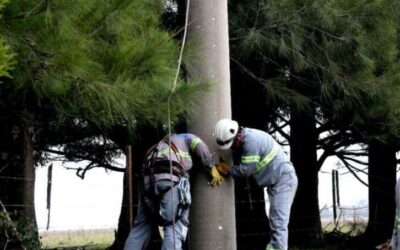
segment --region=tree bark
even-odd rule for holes
[[[291,127],[290,143],[291,159],[298,175],[299,185],[292,208],[290,224],[290,234],[289,239],[292,244],[304,247],[318,247],[322,244],[323,238],[320,217],[318,194],[318,180],[317,153],[317,134],[315,120],[315,108],[301,112],[291,110],[291,119],[290,123]]]
[[[9,214],[11,219],[18,225],[17,229],[19,234],[24,236],[25,240],[23,241],[14,235],[0,236],[0,238],[9,238],[10,242],[9,247],[21,247],[22,243],[29,249],[39,249],[39,239],[38,235],[34,202],[35,170],[33,160],[33,147],[32,138],[28,126],[21,122],[19,127],[14,126],[13,130],[3,130],[1,134],[1,155],[0,174],[1,178],[0,185],[0,199],[4,205]],[[3,248],[5,242],[0,242],[0,248]],[[0,234],[4,234],[3,230]]]
[[[199,106],[197,111],[189,124],[189,130],[204,140],[215,154],[215,162],[220,156],[213,135],[214,126],[220,118],[231,118],[231,101],[230,82],[227,4],[227,0],[191,0],[190,5],[188,36],[189,48],[193,49],[187,61],[187,67],[190,78],[201,83],[207,82],[211,84],[210,88],[199,97]],[[189,244],[191,250],[200,250],[223,249],[236,250],[235,206],[234,199],[234,184],[232,180],[227,178],[222,186],[212,188],[208,186],[208,178],[203,172],[192,173],[193,177],[192,187],[193,203],[191,209],[191,220]]]
[[[369,144],[369,173],[368,177],[369,183],[369,221],[364,236],[364,240],[361,242],[369,244],[371,248],[388,240],[391,236],[394,224],[395,210],[395,196],[396,174],[396,168],[397,164],[395,148],[382,142],[374,141]]]

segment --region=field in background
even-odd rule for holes
[[[85,247],[84,250],[104,250],[112,244],[114,240],[114,229],[95,229],[91,230],[82,230],[60,231],[55,231],[41,232],[40,234],[42,246],[43,249],[58,249],[78,247]]]
[[[114,229],[93,229],[91,230],[82,230],[60,231],[41,232],[40,234],[42,245],[42,249],[48,250],[49,249],[55,249],[59,250],[68,249],[102,250],[103,250],[112,245],[115,236],[114,233]],[[332,222],[332,220],[322,220],[322,226],[325,233],[336,232],[333,236],[337,234],[340,238],[340,234],[345,234],[349,236],[354,236],[362,233],[365,229],[367,221],[359,218],[345,220],[343,219],[339,220],[337,224]],[[324,250],[332,250],[343,249],[340,245],[341,240],[337,238],[337,242],[329,242]],[[297,250],[299,249],[293,248],[293,250]]]

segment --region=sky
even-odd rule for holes
[[[76,175],[76,171],[72,170],[68,170],[62,166],[60,162],[53,162],[53,175],[51,201],[50,230],[63,230],[84,229],[107,228],[116,228],[118,221],[122,199],[123,173],[117,172],[107,172],[103,169],[97,168],[87,171],[84,181]],[[48,167],[38,167],[36,171],[35,196],[35,206],[39,231],[46,231],[48,212],[46,208],[47,194],[47,177]]]
[[[107,173],[104,169],[96,168],[87,172],[84,180],[77,177],[74,170],[68,170],[64,168],[60,162],[53,162],[53,176],[51,202],[51,213],[49,230],[67,230],[84,229],[107,228],[117,228],[122,198],[123,173],[111,171]],[[358,181],[350,174],[339,175],[339,188],[341,205],[345,207],[357,206],[361,203],[365,203],[368,199],[368,191],[366,187]],[[39,231],[45,231],[47,223],[46,194],[47,196],[47,175],[48,167],[40,167],[36,169],[35,203]],[[332,190],[331,173],[332,169],[338,169],[339,173],[348,172],[337,164],[335,158],[328,158],[319,175],[319,198],[320,208],[325,206],[332,207]],[[66,166],[72,166],[76,167],[76,164],[67,164]],[[366,181],[366,175],[361,177]],[[120,162],[125,162],[122,158]]]

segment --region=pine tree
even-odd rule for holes
[[[9,71],[12,69],[13,59],[13,54],[10,53],[9,47],[5,42],[1,36],[0,37],[0,79],[4,77],[10,77]],[[0,19],[2,18],[1,13],[1,11],[7,3],[9,1],[5,0],[1,0],[0,3]]]
[[[321,165],[316,156],[317,144],[321,132],[335,130],[341,132],[347,126],[354,123],[360,106],[365,105],[373,93],[377,76],[385,72],[396,50],[393,41],[396,30],[394,1],[384,3],[378,1],[237,1],[231,4],[231,36],[234,61],[244,74],[250,75],[247,79],[265,86],[266,96],[261,102],[269,101],[290,116],[291,133],[290,137],[291,157],[299,177],[299,188],[292,211],[291,229],[295,232],[291,233],[291,240],[306,246],[322,244],[322,232],[319,218],[318,197],[318,172]],[[340,128],[327,125],[336,124],[340,121],[347,125]],[[317,122],[326,123],[317,129]]]
[[[9,58],[13,55],[13,63],[0,61],[1,69],[6,70],[0,88],[1,101],[0,105],[1,137],[0,149],[2,156],[0,162],[1,174],[30,181],[17,182],[9,180],[0,183],[0,199],[10,211],[16,210],[35,224],[33,196],[34,166],[46,159],[45,150],[54,145],[63,146],[85,139],[89,142],[101,144],[96,136],[105,135],[114,129],[127,129],[131,136],[140,124],[163,124],[166,120],[167,101],[171,83],[175,76],[175,67],[177,56],[177,47],[170,34],[160,29],[160,17],[163,9],[162,2],[149,0],[129,1],[125,0],[97,1],[68,0],[54,1],[17,1],[12,1],[3,9],[0,29],[3,41],[0,45],[0,58]],[[173,119],[191,107],[193,94],[196,89],[179,80],[177,90],[174,94],[171,110]],[[34,249],[38,244],[34,234],[32,241],[37,242],[29,249]],[[21,205],[15,209],[12,204]],[[63,127],[72,129],[63,131]],[[28,242],[21,242],[26,246]]]

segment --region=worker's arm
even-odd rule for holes
[[[254,174],[254,172],[260,160],[260,148],[257,142],[252,142],[250,143],[245,143],[243,147],[243,152],[241,156],[239,164],[232,166],[227,173],[234,177],[248,177]]]
[[[213,186],[217,185],[221,185],[224,180],[224,179],[220,174],[217,169],[214,165],[212,154],[210,152],[207,145],[198,137],[194,135],[190,135],[188,143],[189,143],[190,150],[196,154],[200,159],[204,167],[209,171],[211,178],[211,182],[209,183]]]
[[[189,137],[188,141],[188,145],[191,151],[200,158],[201,162],[206,169],[209,171],[214,164],[213,163],[212,155],[209,150],[206,144],[198,137],[194,135],[190,134]]]

